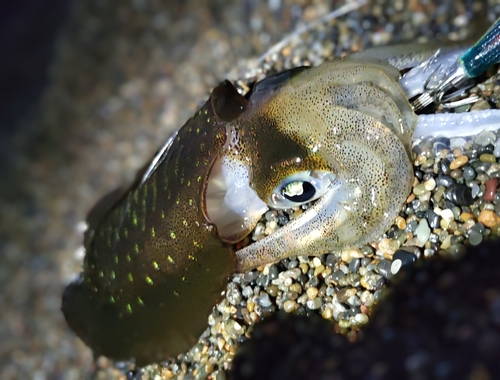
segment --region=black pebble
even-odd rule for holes
[[[494,147],[492,144],[487,144],[489,145],[479,147],[478,152],[478,156],[482,155],[483,154],[489,154],[493,153]]]
[[[349,264],[349,269],[352,273],[356,273],[359,268],[360,268],[361,260],[359,259],[353,259]]]
[[[426,215],[425,215],[430,227],[433,228],[437,228],[441,225],[440,224],[441,217],[434,212],[433,210],[429,209],[426,211]]]
[[[278,270],[276,266],[277,265],[271,265],[269,269],[269,279],[272,280],[276,279],[278,276]]]
[[[332,253],[333,254],[328,254],[325,261],[326,266],[333,268],[338,261],[337,257]]]
[[[424,174],[423,173],[421,170],[415,169],[414,172],[415,177],[416,177],[420,180],[418,181],[422,180]]]
[[[465,185],[456,184],[451,186],[450,186],[444,195],[446,199],[452,202],[456,205],[461,206],[467,206],[472,205],[474,201],[472,195],[472,190]]]
[[[441,172],[445,175],[449,175],[451,172],[450,165],[450,161],[447,159],[445,159],[440,162],[440,166]]]
[[[375,270],[376,268],[377,273],[378,273],[389,280],[392,276],[391,269],[392,262],[388,260],[382,259],[377,264]],[[379,288],[378,285],[377,288]]]
[[[405,250],[398,250],[394,253],[393,257],[393,261],[398,260],[400,260],[402,264],[402,268],[403,267],[413,264],[416,260],[418,258],[413,254]]]

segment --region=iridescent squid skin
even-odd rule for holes
[[[185,351],[195,343],[206,326],[208,316],[237,265],[233,249],[219,240],[216,229],[206,219],[204,207],[204,190],[211,165],[220,153],[225,140],[225,126],[228,120],[240,114],[244,104],[237,103],[242,98],[227,81],[215,89],[207,102],[181,129],[155,170],[144,180],[138,179],[127,191],[120,194],[111,194],[96,205],[89,215],[84,244],[86,251],[83,271],[78,279],[67,287],[63,296],[62,309],[69,325],[86,344],[91,347],[96,355],[102,354],[115,359],[127,359],[134,357],[139,365],[162,360]]]
[[[399,71],[390,65],[369,61],[347,59],[323,64],[317,67],[306,69],[295,75],[285,75],[265,80],[256,87],[245,112],[232,123],[236,132],[241,131],[240,141],[244,141],[240,159],[252,162],[253,174],[251,184],[261,199],[267,199],[282,179],[296,172],[310,169],[332,172],[337,177],[328,191],[300,217],[291,221],[273,234],[237,252],[237,270],[243,271],[297,254],[319,255],[332,250],[358,246],[373,241],[384,233],[396,217],[411,189],[413,171],[409,156],[411,140],[416,117],[398,83]]]
[[[137,180],[127,191],[104,198],[90,214],[84,243],[86,251],[83,273],[65,289],[62,308],[69,325],[95,353],[119,359],[134,357],[139,365],[161,360],[184,352],[194,344],[207,325],[207,318],[232,274],[299,254],[315,255],[349,246],[357,246],[374,240],[390,226],[410,191],[413,174],[409,153],[415,116],[398,83],[399,71],[389,65],[360,60],[343,60],[324,64],[314,68],[296,68],[268,78],[257,84],[248,98],[241,96],[228,81],[215,88],[206,104],[181,128],[169,149],[159,159],[150,174]],[[221,238],[206,214],[205,192],[213,163],[222,156],[247,166],[250,185],[263,201],[284,178],[300,170],[320,170],[334,173],[336,180],[322,197],[300,217],[290,222],[274,234],[235,253]]]

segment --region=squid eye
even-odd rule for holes
[[[298,172],[284,179],[274,190],[270,196],[268,201],[268,205],[273,208],[280,209],[293,208],[308,203],[317,199],[325,193],[335,178],[334,174],[330,172],[318,171],[305,171]]]
[[[313,198],[316,192],[315,188],[310,182],[294,181],[284,186],[282,190],[282,195],[290,201],[299,203],[302,202],[306,202]]]

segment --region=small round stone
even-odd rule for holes
[[[431,178],[424,182],[424,186],[426,190],[431,191],[435,189],[436,187],[436,182],[434,178]]]
[[[476,176],[476,174],[473,168],[469,166],[463,168],[463,177],[467,180],[469,181],[473,180]]]
[[[429,191],[425,188],[424,184],[419,184],[413,188],[413,192],[417,197],[422,195],[428,192]]]
[[[407,266],[412,264],[416,261],[417,257],[413,254],[412,253],[405,250],[398,250],[394,255],[393,257],[393,261],[399,261],[401,262],[401,266]],[[392,268],[391,266],[391,270],[392,272]]]
[[[226,297],[229,303],[235,306],[236,306],[242,301],[242,297],[241,293],[237,287],[237,285],[233,283],[229,283]]]
[[[432,210],[427,210],[426,213],[426,217],[431,228],[438,228],[440,224],[441,217],[438,215]]]
[[[477,231],[471,230],[468,237],[469,239],[470,244],[473,246],[479,245],[482,242],[483,236],[479,233]]]
[[[491,228],[495,226],[500,223],[500,217],[497,216],[494,211],[488,210],[484,210],[480,212],[478,219],[479,222],[483,223],[486,227]]]
[[[381,260],[380,260],[376,267],[376,272],[388,279],[390,279],[392,277],[391,268],[391,261],[383,259]]]
[[[332,276],[333,281],[337,282],[344,277],[345,277],[346,274],[341,270],[337,270],[333,272],[331,276]]]
[[[283,310],[284,308],[285,312],[290,313],[294,311],[298,308],[298,305],[296,301],[292,300],[287,300],[283,305]]]
[[[277,285],[269,285],[266,289],[266,291],[270,296],[275,297],[278,295],[279,290]]]
[[[426,219],[421,219],[421,220],[416,231],[417,238],[419,242],[423,245],[426,243],[429,238],[431,231],[428,224]]]
[[[449,175],[451,171],[449,165],[450,167],[450,162],[449,160],[445,158],[440,162],[439,167],[441,171],[444,175]]]
[[[309,287],[306,292],[308,297],[311,299],[313,299],[317,297],[319,291],[318,290],[316,287]]]
[[[265,293],[257,298],[257,302],[260,306],[265,308],[271,306],[272,304],[271,300],[270,299],[269,294]]]
[[[441,176],[436,179],[436,185],[439,186],[449,187],[450,186],[454,183],[454,180],[450,177],[446,175],[445,176]]]
[[[347,320],[340,320],[339,323],[339,327],[345,329],[349,328],[351,326],[351,322]]]
[[[459,206],[468,206],[473,204],[474,200],[472,196],[472,190],[465,185],[455,184],[448,188],[445,194],[445,198],[450,201]]]
[[[306,303],[306,306],[311,310],[316,310],[320,308],[323,304],[322,298],[318,297],[312,300],[308,300]]]
[[[483,154],[478,158],[483,162],[488,162],[492,163],[496,162],[496,157],[492,154]]]
[[[294,268],[286,271],[281,274],[283,277],[284,278],[291,278],[296,280],[302,273],[301,269],[299,268]]]
[[[269,271],[268,275],[270,279],[270,280],[274,280],[274,279],[278,278],[278,270],[276,266],[277,265],[272,265],[269,267]]]
[[[468,158],[467,156],[463,155],[461,155],[451,162],[450,167],[451,170],[454,170],[459,168],[467,163],[469,159]]]
[[[498,189],[499,178],[491,178],[485,182],[485,186],[484,199],[491,202],[494,200],[494,197]]]
[[[482,146],[487,146],[485,145],[492,144],[495,140],[495,135],[492,131],[484,130],[477,135],[474,140],[475,143]],[[488,104],[487,102],[484,103]]]
[[[358,313],[354,318],[357,323],[360,324],[365,324],[367,323],[369,319],[367,315],[360,313]]]
[[[353,273],[356,273],[359,269],[361,264],[361,260],[359,259],[353,259],[349,264],[349,271]]]

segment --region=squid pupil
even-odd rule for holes
[[[282,195],[287,199],[294,202],[304,202],[312,198],[316,191],[313,185],[308,182],[297,181],[287,184],[282,190]]]

